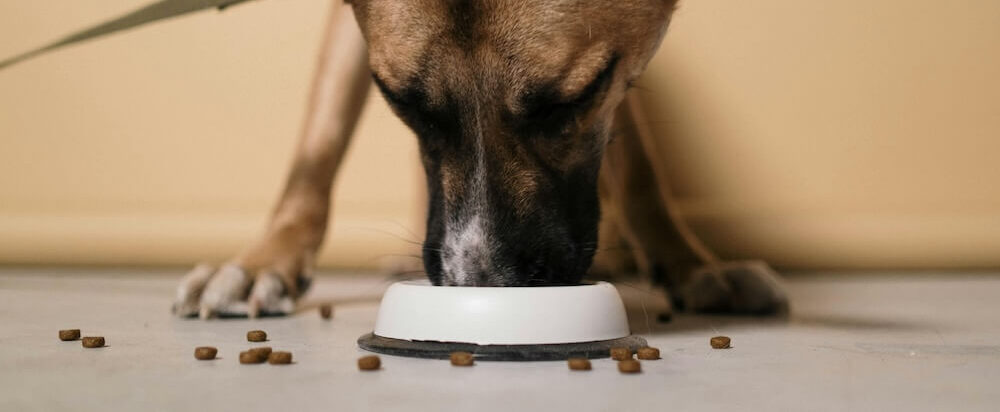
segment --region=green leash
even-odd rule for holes
[[[233,5],[245,2],[250,0],[162,0],[105,22],[69,35],[47,45],[4,60],[0,61],[0,70],[15,64],[39,55],[62,47],[119,31],[125,30],[156,21],[210,8],[221,10]]]

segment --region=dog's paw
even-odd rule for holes
[[[294,286],[290,287],[281,274],[268,268],[249,270],[235,264],[228,264],[218,268],[202,263],[184,276],[177,288],[173,311],[178,317],[190,317],[197,316],[203,319],[215,317],[238,317],[279,316],[291,313],[295,307],[295,300],[308,286],[307,278],[296,277]]]
[[[679,290],[675,300],[683,310],[706,313],[732,313],[765,315],[786,314],[789,309],[788,299],[778,274],[763,261],[748,261],[706,265],[693,271],[687,283]]]

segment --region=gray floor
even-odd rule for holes
[[[0,410],[337,410],[809,410],[998,410],[1000,390],[1000,277],[987,275],[835,275],[797,276],[789,280],[794,312],[789,320],[678,316],[669,325],[643,319],[644,312],[653,317],[662,307],[661,297],[634,286],[620,286],[630,306],[635,331],[663,350],[664,360],[644,362],[642,375],[620,376],[611,360],[597,360],[591,372],[570,372],[563,362],[517,363],[479,363],[471,368],[456,368],[443,361],[383,357],[383,371],[358,373],[356,338],[372,328],[383,280],[373,276],[321,276],[306,304],[327,300],[338,301],[334,320],[322,321],[313,309],[285,319],[196,321],[171,318],[168,308],[176,277],[163,271],[1,269],[0,282]],[[239,365],[237,353],[248,346],[244,332],[258,328],[269,331],[271,347],[293,351],[297,363],[289,366]],[[107,349],[83,349],[78,342],[58,342],[57,329],[76,328],[108,338]],[[220,360],[200,363],[191,357],[194,346],[211,345],[220,348]],[[733,350],[710,350],[707,339],[717,333],[733,337]]]

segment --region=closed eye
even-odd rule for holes
[[[620,57],[616,54],[609,59],[607,64],[595,77],[592,81],[575,96],[570,99],[570,102],[580,105],[590,103],[599,92],[605,89],[605,86],[613,76],[616,67]]]
[[[397,106],[402,106],[407,103],[404,95],[395,92],[387,86],[387,85],[377,74],[373,72],[372,75],[373,80],[377,87],[385,98],[391,105]]]
[[[393,91],[378,75],[373,72],[372,77],[374,82],[386,100],[397,115],[421,137],[425,137],[433,135],[450,136],[457,136],[458,123],[454,108],[447,105],[441,107],[429,106],[425,91],[419,83],[413,82],[399,91]]]
[[[522,126],[522,131],[534,130],[539,131],[544,135],[552,135],[556,134],[565,127],[575,118],[593,106],[595,100],[599,94],[607,89],[612,78],[619,59],[618,55],[613,55],[605,66],[588,85],[571,97],[560,97],[556,87],[542,88],[525,96],[522,102],[522,114],[519,120]]]

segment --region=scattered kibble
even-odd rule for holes
[[[67,330],[59,330],[59,339],[62,341],[73,341],[79,339],[81,335],[81,331],[78,329],[71,329]]]
[[[632,358],[632,353],[630,349],[626,347],[614,347],[610,349],[610,355],[612,359],[620,361]]]
[[[372,355],[359,358],[357,362],[359,369],[364,371],[377,370],[380,368],[380,358],[377,356]]]
[[[260,351],[247,350],[240,353],[239,358],[239,362],[242,364],[259,364],[265,362],[267,359],[267,355],[261,355],[264,353]]]
[[[82,337],[82,346],[85,348],[100,348],[105,346],[105,337]]]
[[[268,357],[272,352],[272,348],[270,347],[256,347],[248,350],[249,352],[253,352],[257,354],[259,356],[265,359],[269,358]]]
[[[291,352],[283,351],[274,351],[269,354],[267,359],[269,364],[275,365],[280,364],[290,364],[292,361],[292,356]]]
[[[628,374],[641,372],[641,365],[639,361],[632,359],[628,359],[618,362],[618,368],[621,373],[626,373]]]
[[[638,359],[645,360],[655,360],[660,359],[660,352],[658,348],[650,347],[645,347],[638,349],[637,354]]]
[[[320,317],[321,315],[322,319],[328,320],[332,318],[333,314],[333,309],[332,305],[328,304],[324,304],[319,307]]]
[[[472,354],[467,352],[452,352],[450,355],[450,360],[452,365],[457,366],[472,366],[474,363],[474,358]]]
[[[591,370],[591,363],[589,359],[583,358],[568,358],[568,365],[570,370]]]
[[[196,347],[194,353],[194,357],[199,360],[211,360],[215,359],[218,351],[216,347]]]
[[[727,349],[731,347],[731,338],[724,336],[711,337],[710,341],[711,347],[717,349]]]
[[[251,342],[262,342],[267,340],[267,336],[266,332],[259,330],[253,330],[248,332],[247,333],[247,340]]]

